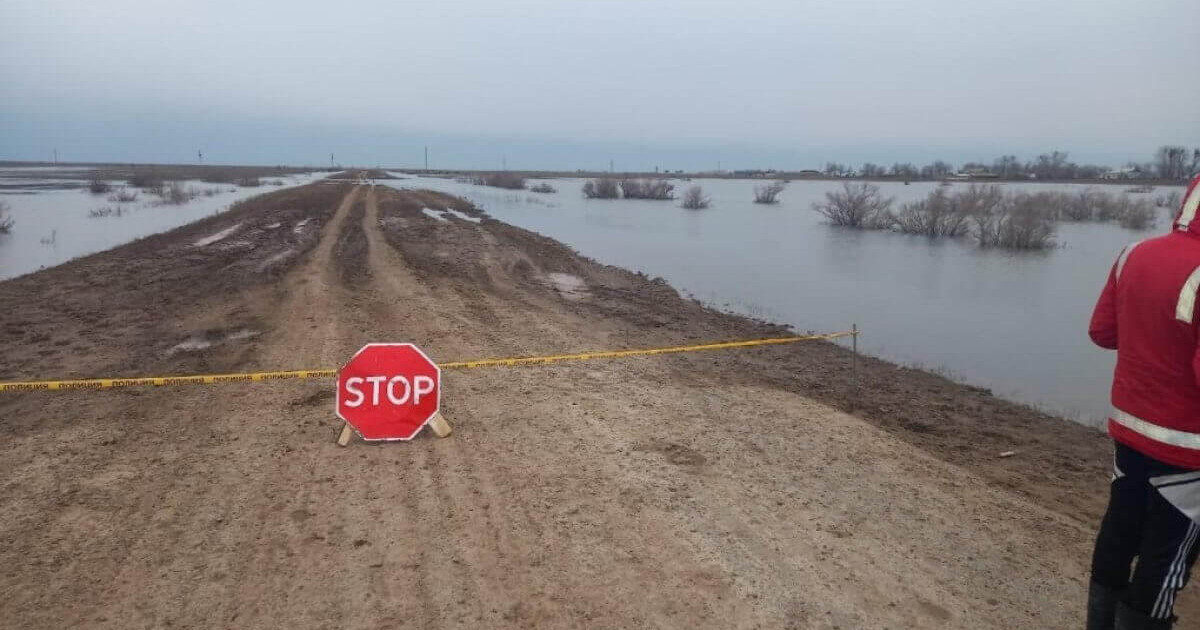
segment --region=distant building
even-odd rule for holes
[[[1133,166],[1108,171],[1100,175],[1100,179],[1109,180],[1136,179],[1142,178],[1147,176],[1139,167]]]
[[[975,167],[977,168],[965,168],[950,176],[955,179],[995,179],[1000,176],[985,168]]]

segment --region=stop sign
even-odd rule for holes
[[[359,350],[339,372],[336,396],[337,415],[352,426],[365,441],[410,440],[438,413],[440,402],[440,368],[412,343],[370,343]]]

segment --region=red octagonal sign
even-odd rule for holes
[[[352,426],[364,440],[373,441],[388,440],[410,440],[439,412],[440,398],[440,368],[412,343],[370,343],[359,350],[339,372],[336,396],[337,415]]]

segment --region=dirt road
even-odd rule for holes
[[[449,439],[338,448],[329,382],[299,382],[0,396],[0,626],[17,628],[316,627],[1058,628],[1080,626],[1090,544],[1106,484],[1107,444],[1095,433],[920,372],[865,360],[860,393],[852,391],[846,351],[825,343],[741,351],[522,368],[448,372],[443,408],[457,430]],[[493,220],[430,216],[423,208],[454,208],[479,219],[467,202],[436,194],[324,183],[258,197],[225,215],[0,285],[0,379],[335,367],[366,341],[413,340],[439,361],[678,343],[777,334],[776,328],[703,309],[657,281],[585,260],[555,242]],[[1196,615],[1194,591],[1181,612]]]

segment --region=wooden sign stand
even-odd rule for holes
[[[445,438],[451,435],[452,429],[450,424],[439,411],[434,416],[427,425],[437,438]],[[354,433],[353,429],[349,423],[344,423],[336,442],[338,446],[343,447],[347,446],[353,437]]]

